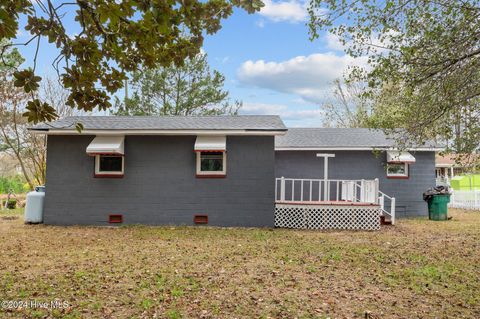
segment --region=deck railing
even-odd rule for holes
[[[339,202],[364,203],[379,204],[383,213],[389,216],[392,224],[395,222],[395,198],[387,195],[379,191],[379,184],[378,179],[370,180],[342,180],[330,179],[326,180],[322,179],[301,179],[280,177],[275,179],[275,200],[282,203],[295,202]]]

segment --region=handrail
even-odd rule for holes
[[[393,226],[395,223],[396,202],[396,201],[395,197],[391,197],[380,191],[379,192],[379,203],[383,212],[384,213],[390,216],[390,219]],[[390,200],[390,212],[388,212],[385,208],[385,198],[389,200]]]
[[[300,180],[307,181],[313,181],[317,182],[319,181],[323,182],[326,180],[322,179],[318,179],[300,178],[283,178],[284,180],[289,180],[302,181]],[[332,182],[351,181],[361,182],[362,181],[369,181],[371,180],[363,179],[348,180],[338,179],[328,179],[328,181]],[[282,178],[277,178],[275,179],[277,180],[281,180]]]
[[[379,195],[382,196],[383,196],[389,199],[391,199],[393,198],[384,193],[380,191],[379,190]]]

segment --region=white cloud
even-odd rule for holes
[[[255,24],[256,26],[260,28],[264,28],[265,24],[265,20],[264,19],[260,19],[256,21]]]
[[[225,64],[229,62],[230,61],[230,57],[228,56],[224,56],[223,58],[217,57],[214,59],[218,62],[222,64]]]
[[[285,105],[279,104],[257,103],[244,103],[239,111],[244,114],[257,115],[278,115],[284,112],[289,108]]]
[[[333,81],[343,76],[350,66],[358,65],[361,66],[366,66],[367,62],[367,58],[358,58],[356,59],[346,55],[339,56],[332,53],[322,53],[305,56],[298,56],[289,60],[280,62],[267,62],[263,60],[244,62],[237,72],[238,80],[244,85],[268,89],[279,92],[285,93],[296,94],[304,100],[319,103],[325,99],[325,97],[331,93],[331,86]]]
[[[393,31],[390,31],[385,34],[381,34],[377,33],[372,34],[370,39],[368,43],[371,45],[370,51],[381,54],[388,51],[387,47],[391,44],[392,38],[399,34]],[[353,45],[353,41],[351,39],[346,42],[345,45],[341,42],[339,37],[337,35],[330,33],[326,33],[323,38],[325,45],[325,47],[331,50],[336,51],[344,51],[344,49]]]
[[[329,49],[337,51],[343,51],[345,47],[341,42],[338,36],[331,33],[326,33],[325,37],[324,38],[326,46]]]
[[[303,3],[295,0],[285,1],[280,1],[264,0],[264,7],[260,10],[259,14],[275,22],[282,22],[284,21],[294,23],[302,22],[306,20],[308,15],[306,9],[306,5]]]
[[[252,103],[246,102],[240,109],[240,114],[259,115],[277,115],[281,116],[283,120],[293,123],[297,122],[299,123],[304,122],[307,120],[313,120],[321,124],[322,112],[319,107],[315,107],[312,109],[297,109],[299,108],[292,109],[286,105],[280,104],[256,103]]]

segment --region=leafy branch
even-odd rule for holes
[[[234,7],[240,7],[251,13],[259,10],[264,4],[259,0],[239,0],[145,1],[131,0],[119,1],[97,0],[56,1],[50,0],[13,0],[0,3],[0,41],[14,39],[19,31],[19,19],[26,17],[25,29],[33,36],[23,44],[5,44],[0,49],[0,58],[4,56],[7,46],[35,44],[35,54],[32,62],[33,68],[15,72],[16,83],[32,96],[26,114],[29,121],[36,122],[50,121],[58,116],[47,102],[41,103],[35,99],[33,94],[42,80],[36,74],[37,58],[41,48],[41,39],[44,38],[59,49],[59,54],[52,58],[52,66],[59,76],[63,85],[70,93],[66,102],[70,107],[85,111],[105,110],[111,107],[110,97],[123,87],[123,83],[129,73],[151,69],[160,66],[167,67],[172,65],[181,66],[187,58],[192,58],[199,54],[204,38],[204,34],[213,34],[221,28],[220,21],[231,15]],[[80,27],[81,32],[76,35],[70,35],[67,25],[72,28]],[[73,21],[66,24],[66,20],[72,18],[66,13],[74,13]]]

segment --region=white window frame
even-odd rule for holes
[[[408,178],[409,176],[409,163],[405,162],[399,162],[397,163],[387,163],[386,171],[387,177],[401,177]],[[403,174],[390,173],[389,170],[389,166],[391,166],[392,165],[404,165],[404,169],[405,173]]]
[[[201,155],[202,151],[196,151],[196,174],[199,175],[213,175],[224,176],[226,175],[227,163],[227,158],[226,151],[214,151],[217,152],[222,152],[223,156],[223,166],[222,164],[223,170],[221,171],[202,171],[201,168]],[[211,151],[209,152],[205,152],[205,151],[202,153],[211,153]]]
[[[124,156],[117,155],[103,154],[98,154],[96,155],[95,156],[95,174],[96,176],[109,175],[114,175],[123,176],[124,174],[124,169],[125,161]],[[121,171],[100,171],[100,158],[101,156],[110,157],[121,157],[122,159],[122,167]]]

